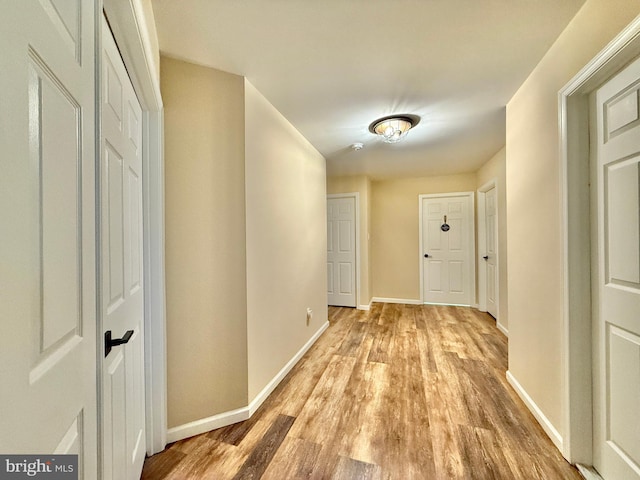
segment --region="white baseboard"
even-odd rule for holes
[[[373,297],[371,302],[384,303],[407,304],[418,305],[422,305],[422,302],[419,300],[407,299],[395,298]]]
[[[464,304],[462,304],[444,303],[432,302],[424,302],[424,305],[445,306],[457,307],[476,308],[472,305]],[[421,304],[423,303],[418,303]]]
[[[236,423],[249,419],[301,358],[317,340],[320,336],[329,326],[328,320],[319,329],[282,369],[249,404],[248,406],[226,412],[168,429],[167,434],[167,442],[171,443]]]
[[[593,467],[589,467],[581,464],[576,464],[576,466],[583,478],[587,480],[603,480],[599,474]]]
[[[249,404],[249,416],[253,415],[256,411],[284,378],[321,335],[329,326],[329,322],[327,320],[320,328],[308,341],[294,356],[263,389]]]
[[[168,429],[167,434],[167,442],[171,443],[197,435],[219,428],[223,427],[246,420],[250,417],[249,412],[249,407],[243,407],[243,408],[221,413],[210,417],[198,420],[192,422]]]
[[[563,440],[560,434],[549,420],[512,374],[507,370],[506,377],[509,383],[514,389],[524,403],[534,416],[538,422],[557,448],[562,452],[563,450]]]
[[[359,305],[357,308],[358,310],[369,311],[371,305],[369,304],[367,305]]]
[[[504,335],[508,337],[508,331],[506,327],[505,327],[500,323],[496,321],[496,325],[497,327]]]

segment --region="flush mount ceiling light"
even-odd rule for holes
[[[392,115],[375,120],[369,127],[370,132],[380,136],[385,143],[397,143],[405,137],[410,129],[417,125],[420,119],[420,118],[414,115]]]

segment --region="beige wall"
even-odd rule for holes
[[[371,199],[371,182],[369,178],[365,176],[348,176],[344,177],[327,177],[327,193],[332,194],[349,193],[358,192],[360,205],[360,272],[359,284],[360,294],[360,306],[365,306],[369,305],[372,297],[371,293],[370,256],[370,233],[371,211],[370,207]]]
[[[561,200],[559,190],[560,169],[558,127],[558,91],[640,12],[640,0],[588,0],[508,104],[506,136],[507,168],[507,216],[509,312],[509,370],[561,435],[563,431],[561,349],[562,323],[562,235],[560,229]]]
[[[161,63],[161,85],[165,108],[165,197],[168,412],[168,426],[172,427],[247,405],[246,282],[245,278],[244,103],[244,83],[241,77],[163,57]]]
[[[477,190],[490,181],[495,180],[497,189],[498,225],[498,262],[499,288],[498,323],[503,327],[508,330],[508,292],[507,269],[507,216],[506,169],[506,152],[505,147],[498,152],[483,166],[476,172]]]
[[[250,402],[261,391],[327,320],[326,238],[326,180],[325,159],[317,151],[249,82],[245,81],[245,101],[246,221],[248,342],[249,396]],[[306,325],[306,310],[309,306],[314,312],[311,323]]]
[[[476,190],[476,173],[467,174],[390,180],[372,181],[371,208],[371,260],[372,296],[376,297],[415,300],[420,300],[419,253],[419,210],[418,195],[429,194],[459,192],[472,192]]]

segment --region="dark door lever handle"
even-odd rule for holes
[[[482,257],[484,260],[488,260],[489,256],[488,258],[488,255],[486,255]]]
[[[109,331],[105,332],[105,358],[109,354],[113,347],[116,346],[128,343],[132,336],[134,332],[133,330],[127,331],[123,337],[118,339],[112,339],[112,333],[109,329]]]

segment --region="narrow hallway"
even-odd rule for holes
[[[506,381],[507,341],[490,316],[469,308],[374,303],[370,312],[331,307],[329,313],[330,327],[250,420],[171,444],[163,453],[146,460],[143,479],[263,479],[286,480],[296,478],[327,479],[561,479],[580,479],[578,472],[566,462]]]

